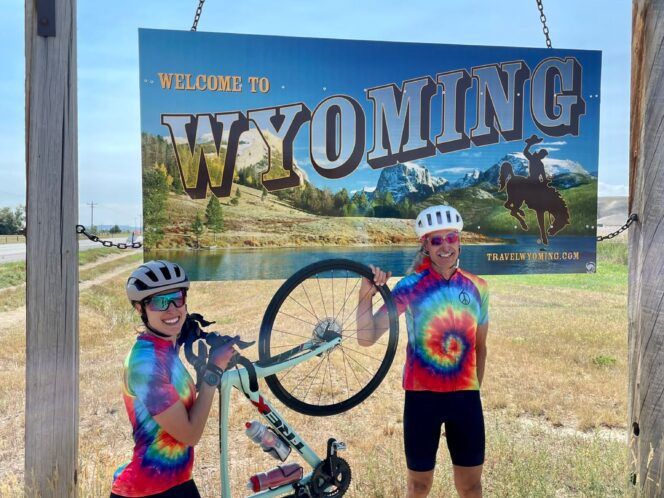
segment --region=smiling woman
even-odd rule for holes
[[[488,329],[488,286],[484,280],[459,268],[460,236],[464,221],[458,211],[451,206],[437,205],[424,209],[417,217],[414,230],[421,241],[421,250],[409,274],[398,282],[392,291],[398,313],[407,313],[408,344],[403,379],[405,393],[404,416],[404,442],[408,472],[408,498],[427,497],[432,487],[436,457],[443,423],[453,468],[455,485],[460,497],[482,497],[481,479],[485,454],[484,418],[480,393],[486,358],[486,340]],[[372,314],[372,284],[365,278],[359,291],[358,316],[358,338],[360,345],[368,346],[376,342],[386,329],[386,314],[382,308]],[[375,267],[374,280],[377,285],[384,285],[392,274]]]
[[[233,353],[232,347],[221,347],[211,352],[206,370],[214,375],[207,375],[197,395],[194,383],[179,357],[178,337],[188,317],[186,302],[189,280],[184,270],[177,264],[162,260],[146,262],[132,273],[126,284],[127,296],[144,323],[145,329],[138,337],[125,361],[123,395],[129,418],[132,424],[135,446],[131,461],[121,466],[114,475],[111,497],[200,497],[192,476],[194,453],[193,447],[200,440],[219,379],[218,370],[225,368]]]

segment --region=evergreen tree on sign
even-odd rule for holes
[[[214,195],[212,195],[209,200],[206,209],[205,214],[206,224],[207,228],[215,234],[223,230],[223,214],[222,209],[217,197]]]
[[[194,221],[192,222],[191,229],[192,232],[195,237],[196,243],[196,248],[200,248],[200,237],[204,231],[204,225],[200,215],[197,211]]]

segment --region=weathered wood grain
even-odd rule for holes
[[[36,0],[25,0],[27,217],[26,280],[27,331],[26,344],[25,476],[26,496],[61,497],[76,496],[78,448],[78,365],[79,361],[78,314],[78,249],[75,228],[78,217],[76,51],[76,0],[55,0],[56,20],[56,36],[47,38],[37,36]]]
[[[664,434],[664,0],[633,0],[633,13],[630,172],[630,210],[638,214],[639,222],[634,224],[629,235],[629,355],[630,369],[629,390],[630,394],[629,411],[631,432],[629,440],[630,464],[636,480],[635,492],[643,496],[664,496],[664,461],[662,453],[662,438]]]

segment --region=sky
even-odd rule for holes
[[[138,54],[138,28],[189,30],[198,0],[154,0],[105,2],[103,7],[91,0],[78,0],[79,219],[86,225],[90,220],[90,203],[95,202],[94,224],[141,224],[139,63]],[[316,2],[251,0],[231,3],[226,0],[207,0],[198,27],[199,31],[344,39],[543,48],[545,43],[535,0],[488,2],[480,0],[390,2],[373,1],[320,0]],[[628,161],[631,3],[626,0],[608,2],[557,0],[543,3],[554,48],[602,50],[602,64],[599,145],[599,195],[627,195]],[[4,64],[0,84],[0,142],[3,152],[0,156],[0,207],[25,204],[24,93],[24,1],[5,0],[0,11],[0,59]]]

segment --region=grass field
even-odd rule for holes
[[[489,351],[483,394],[488,449],[484,476],[485,497],[610,497],[627,495],[627,293],[626,244],[603,243],[599,246],[598,273],[591,275],[488,276],[491,291]],[[129,271],[125,271],[80,293],[80,497],[108,496],[113,471],[132,454],[130,427],[121,396],[122,360],[132,345],[138,321],[126,301],[123,285]],[[405,355],[405,327],[402,322],[400,342],[394,365],[377,391],[361,406],[338,416],[322,418],[304,417],[274,402],[302,436],[322,455],[327,437],[335,437],[349,444],[344,456],[353,468],[350,497],[395,497],[404,495],[405,467],[402,445],[402,409],[401,368]],[[24,319],[11,322],[0,315],[0,496],[19,496],[23,489],[23,453],[25,350]],[[189,307],[218,322],[218,331],[237,334],[255,340],[265,307],[281,281],[246,281],[193,283]],[[266,470],[275,464],[243,436],[244,422],[256,416],[244,398],[234,394],[231,406],[231,477],[234,496],[246,496],[245,481],[254,473]],[[218,496],[219,478],[216,422],[217,412],[215,407],[197,452],[194,475],[204,497]],[[455,496],[446,446],[441,442],[434,488],[431,497]],[[126,259],[100,264],[93,273],[80,272],[84,283],[127,265]],[[6,296],[0,290],[0,309]],[[246,356],[257,358],[253,347]]]

